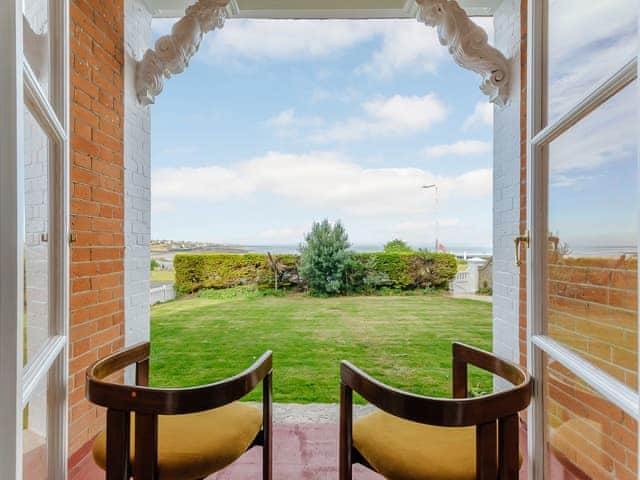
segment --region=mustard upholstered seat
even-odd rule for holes
[[[202,478],[229,465],[246,451],[262,427],[262,412],[257,408],[243,403],[235,402],[216,409],[183,415],[158,416],[158,472],[160,480],[193,480]],[[103,431],[96,439],[93,449],[93,454],[96,464],[105,470],[106,463],[106,435]],[[134,413],[132,413],[131,428],[131,461],[133,465],[135,455],[134,446]]]
[[[353,429],[353,444],[368,463],[386,478],[393,480],[476,480],[476,427],[442,427],[416,423],[379,411],[368,415],[354,422]]]
[[[391,480],[434,480],[517,479],[522,461],[519,450],[519,412],[528,407],[531,397],[531,379],[528,373],[518,365],[476,348],[455,342],[452,346],[452,399],[427,397],[403,391],[380,382],[345,360],[341,364],[339,462],[339,480],[353,480],[353,464],[360,464],[377,472]],[[512,384],[512,388],[473,398],[468,397],[468,365],[473,365],[503,378]],[[353,395],[354,391],[380,410],[353,422]]]

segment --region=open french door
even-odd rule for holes
[[[535,399],[529,411],[529,478],[534,480],[559,478],[638,479],[638,421],[640,417],[638,387],[638,205],[639,196],[638,141],[639,103],[638,80],[638,0],[587,1],[581,0],[529,0],[528,91],[528,218],[531,241],[527,268],[528,304],[528,364],[536,380]]]
[[[69,181],[68,140],[68,16],[68,0],[3,0],[0,4],[0,174],[0,423],[0,479],[66,479],[67,421],[68,229],[68,185]]]

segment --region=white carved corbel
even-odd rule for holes
[[[500,106],[504,106],[509,96],[510,78],[509,62],[503,54],[488,43],[488,35],[482,28],[473,22],[455,0],[415,0],[419,7],[417,19],[428,26],[436,27],[440,43],[447,48],[458,65],[479,74],[484,78],[480,87],[481,91],[489,97],[490,101]]]
[[[139,101],[145,105],[153,104],[156,96],[162,91],[164,84],[164,79],[183,72],[188,66],[190,60],[197,51],[204,35],[216,28],[222,28],[224,24],[226,7],[230,0],[199,0],[187,8],[184,16],[174,24],[170,34],[160,37],[155,44],[155,49],[148,49],[137,66],[136,77],[136,90]]]

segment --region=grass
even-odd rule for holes
[[[159,269],[151,271],[151,282],[175,282],[175,270],[162,270]]]
[[[451,341],[458,340],[487,349],[491,348],[491,304],[469,300],[453,299],[440,294],[321,298],[297,294],[282,296],[268,295],[245,289],[204,293],[206,294],[152,307],[152,350],[151,383],[158,386],[187,386],[213,382],[237,373],[247,367],[264,351],[270,349],[274,351],[274,402],[337,402],[339,397],[339,361],[345,358],[387,384],[417,393],[438,396],[450,396]],[[469,383],[476,392],[491,391],[490,376],[471,370]],[[256,391],[249,399],[260,398]]]

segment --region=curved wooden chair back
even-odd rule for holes
[[[500,358],[491,353],[457,342],[452,345],[453,360],[452,399],[426,397],[396,389],[376,380],[345,360],[341,365],[340,437],[340,480],[351,480],[352,463],[365,463],[352,445],[352,396],[354,390],[372,404],[389,414],[418,423],[446,427],[476,426],[476,464],[477,478],[481,480],[496,480],[517,479],[519,467],[519,413],[529,405],[532,393],[532,379],[526,370],[515,364]],[[468,365],[473,365],[506,380],[514,386],[510,389],[468,399]]]
[[[107,408],[107,442],[106,449],[107,463],[106,480],[118,479],[155,480],[157,476],[158,416],[194,413],[220,407],[240,399],[252,391],[259,383],[263,382],[263,419],[262,430],[252,445],[263,445],[264,479],[271,479],[272,437],[271,433],[272,413],[272,351],[267,351],[249,368],[237,375],[216,383],[186,388],[154,388],[148,386],[149,372],[150,342],[143,342],[121,350],[99,360],[86,370],[86,397],[91,402]],[[136,385],[130,385],[108,382],[105,378],[135,363]],[[135,463],[130,465],[130,413],[135,411]]]

